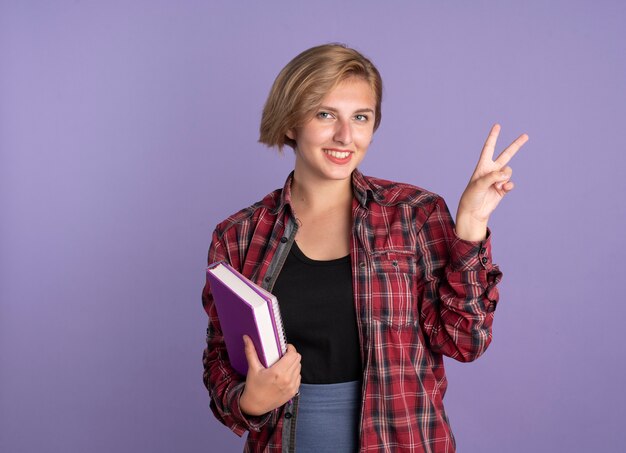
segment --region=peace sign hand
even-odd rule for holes
[[[479,161],[461,198],[457,212],[456,231],[459,238],[476,242],[485,238],[487,223],[491,214],[505,195],[515,187],[511,180],[512,170],[507,164],[517,152],[529,139],[528,134],[522,134],[493,161],[493,157],[497,139],[500,132],[500,124],[495,124],[492,128],[482,150]]]

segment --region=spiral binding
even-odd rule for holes
[[[274,313],[274,318],[278,329],[279,335],[279,339],[282,355],[286,353],[287,346],[286,335],[278,303],[274,303],[272,308]]]

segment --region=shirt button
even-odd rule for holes
[[[363,269],[363,268],[367,267],[366,266],[365,262],[360,262],[359,265],[359,267]]]
[[[488,258],[487,257],[483,257],[481,260],[482,264],[487,264],[488,260]]]
[[[280,240],[281,243],[285,243],[288,242],[288,238],[286,237],[282,237]]]
[[[480,254],[485,254],[486,252],[486,247],[485,249],[484,247],[480,249]]]
[[[291,414],[293,413],[287,412],[285,414],[285,419],[289,419],[292,418],[293,415]]]

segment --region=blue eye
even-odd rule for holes
[[[359,114],[355,116],[355,119],[360,122],[364,122],[368,120],[369,119],[367,115],[361,114]]]
[[[332,118],[332,114],[328,112],[324,111],[320,111],[322,112],[318,112],[317,116],[322,119],[327,119]]]

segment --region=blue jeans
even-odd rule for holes
[[[343,383],[329,384],[301,384],[296,429],[296,453],[322,453],[326,452],[341,453],[358,452],[359,444],[359,421],[361,402],[361,381],[352,381]]]

